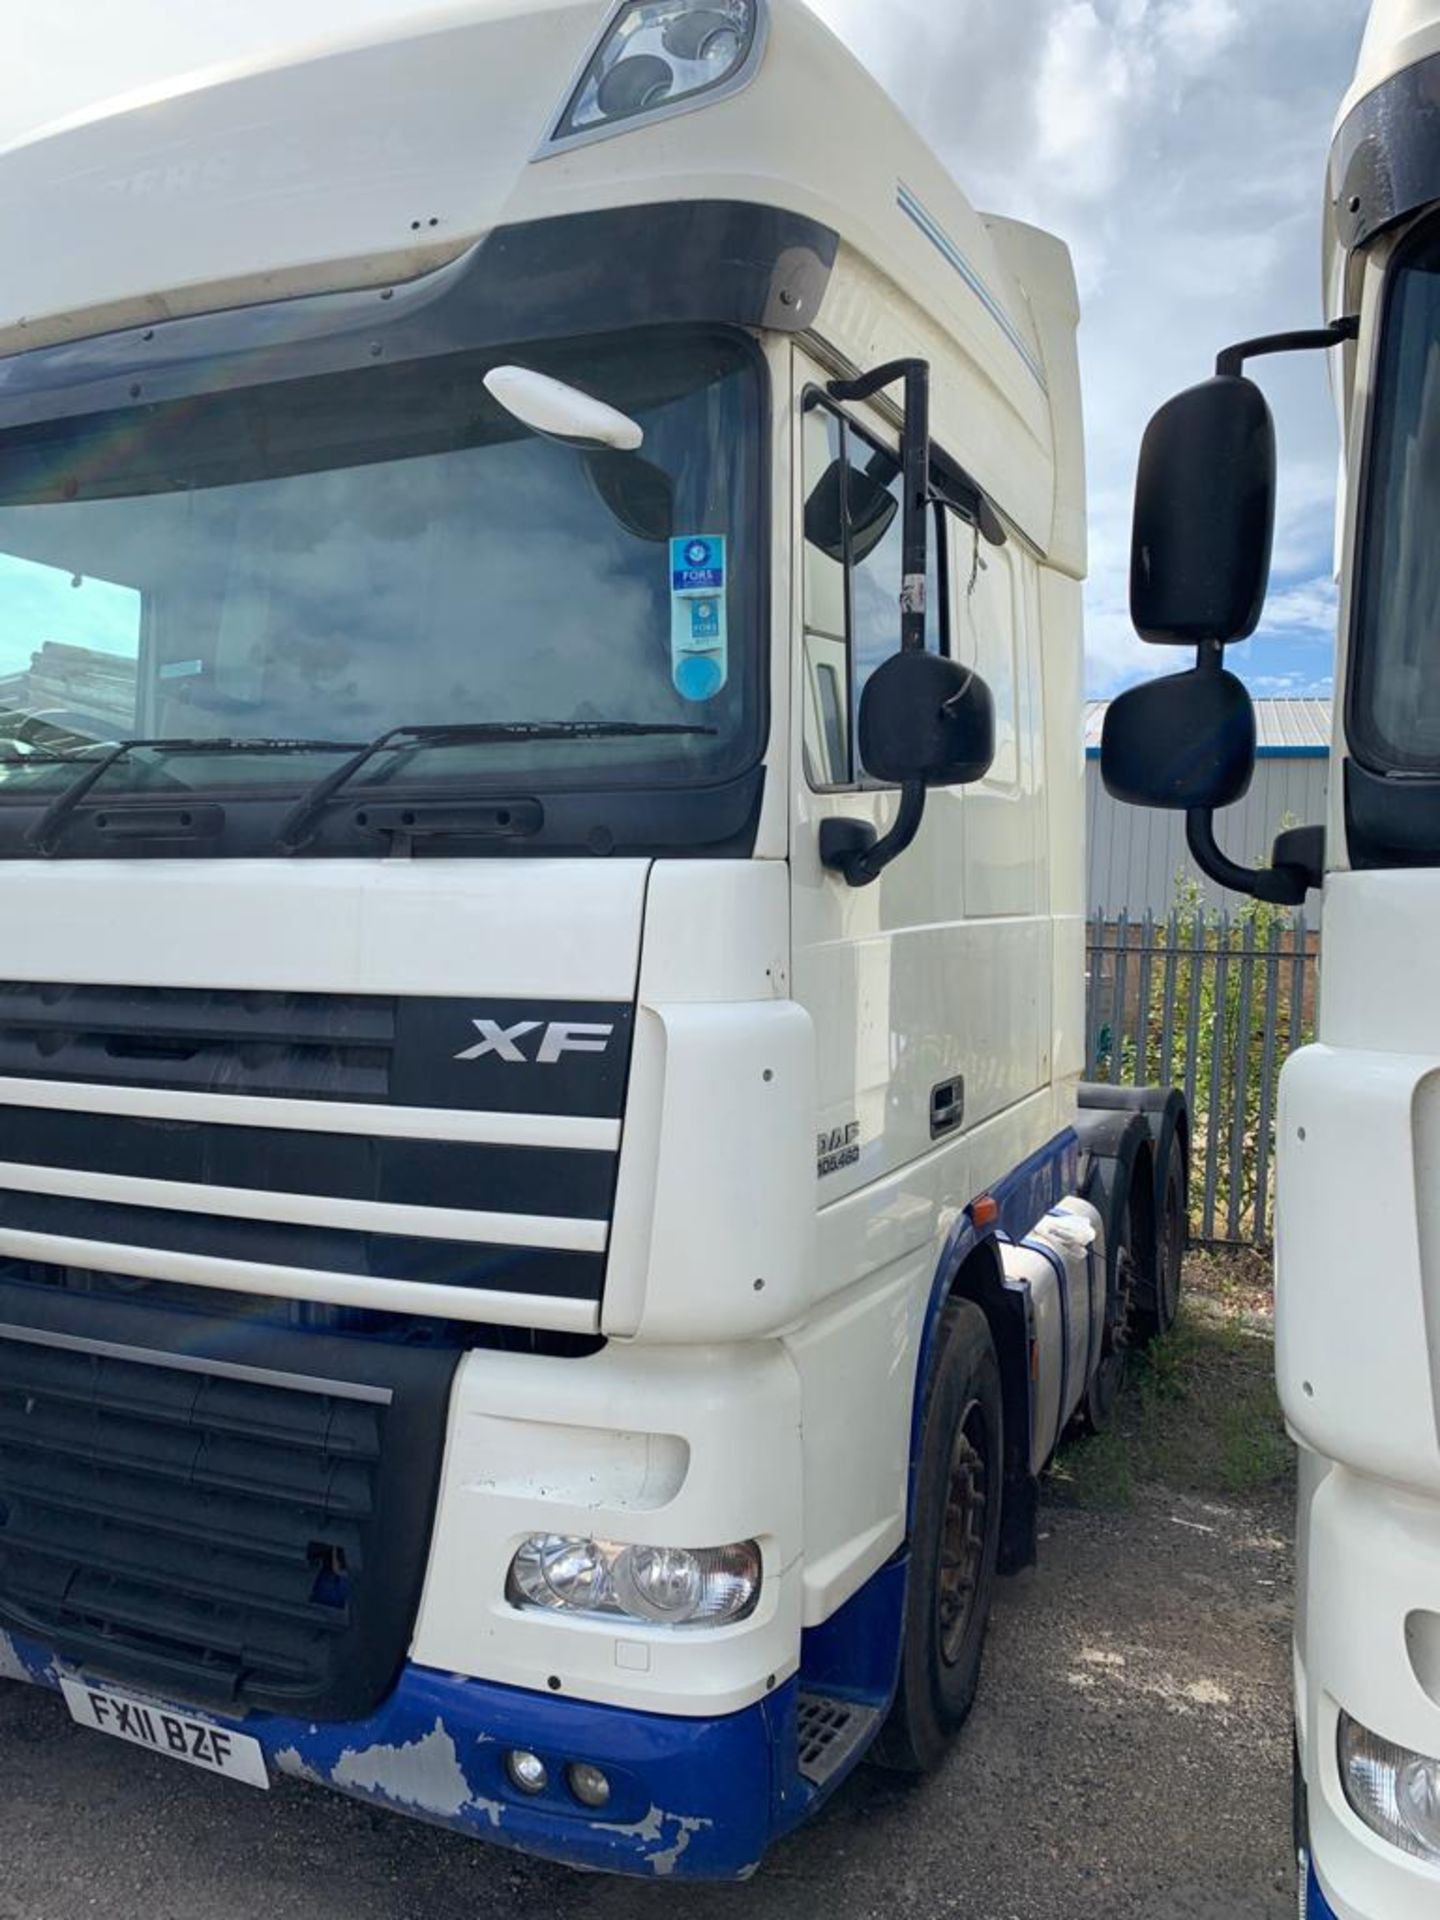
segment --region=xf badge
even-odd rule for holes
[[[548,1023],[526,1021],[507,1028],[493,1020],[476,1018],[471,1022],[481,1037],[479,1042],[454,1056],[458,1062],[474,1062],[492,1057],[509,1064],[532,1065],[557,1065],[566,1054],[604,1054],[615,1032],[614,1026],[564,1022]],[[543,1034],[538,1046],[528,1054],[520,1043],[538,1033]]]

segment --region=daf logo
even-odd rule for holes
[[[615,1031],[614,1026],[559,1022],[547,1024],[527,1020],[505,1029],[495,1020],[475,1019],[471,1023],[482,1037],[479,1043],[455,1056],[458,1062],[474,1062],[493,1057],[510,1064],[556,1065],[566,1054],[604,1054]],[[543,1029],[543,1037],[531,1054],[524,1051],[520,1043]]]

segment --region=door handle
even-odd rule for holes
[[[963,1124],[965,1112],[965,1081],[963,1076],[958,1076],[936,1086],[932,1091],[930,1109],[932,1139],[940,1138],[959,1129]]]

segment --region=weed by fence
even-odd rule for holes
[[[1087,1016],[1090,1079],[1121,1085],[1154,1084],[1183,1086],[1192,1115],[1191,1223],[1200,1241],[1271,1244],[1276,1111],[1279,1074],[1289,1054],[1313,1039],[1319,939],[1303,917],[1256,905],[1235,916],[1206,914],[1189,894],[1166,920],[1095,917],[1090,926]]]

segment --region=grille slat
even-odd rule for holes
[[[229,1352],[212,1374],[191,1350],[195,1328],[184,1317],[145,1307],[97,1308],[0,1286],[10,1337],[0,1333],[0,1623],[36,1635],[83,1669],[197,1702],[348,1718],[373,1710],[402,1659],[418,1599],[453,1354],[346,1352],[346,1342],[271,1329],[246,1330],[249,1353]],[[71,1323],[52,1330],[68,1344],[49,1346],[20,1310],[26,1292],[30,1310],[91,1327],[94,1336],[76,1340]],[[263,1349],[278,1346],[294,1364],[268,1370],[291,1384],[254,1377]],[[366,1383],[324,1378],[335,1361],[353,1359]],[[173,1341],[177,1357],[148,1349],[147,1332]],[[426,1433],[414,1476],[417,1415]]]
[[[386,997],[317,995],[221,990],[0,983],[0,1031],[76,1032],[141,1036],[148,1041],[216,1040],[227,1043],[358,1044],[389,1048],[395,1040],[395,1002]]]
[[[123,1583],[140,1562],[154,1575],[145,1585],[185,1599],[227,1604],[242,1589],[251,1608],[266,1615],[302,1620],[310,1627],[336,1632],[348,1624],[348,1611],[342,1602],[324,1603],[313,1597],[326,1570],[314,1562],[280,1563],[233,1550],[210,1551],[195,1572],[196,1556],[177,1540],[160,1541],[107,1519],[90,1516],[80,1525],[63,1509],[33,1512],[24,1500],[12,1506],[0,1559],[21,1565],[27,1558],[56,1561],[72,1566],[83,1554],[86,1576],[107,1576]]]
[[[176,1370],[140,1381],[134,1366],[115,1360],[32,1346],[17,1363],[18,1347],[0,1345],[0,1421],[8,1399],[41,1391],[49,1399],[143,1415],[147,1425],[201,1425],[208,1431],[283,1441],[291,1448],[328,1455],[344,1452],[358,1458],[376,1459],[379,1451],[378,1421],[373,1408],[313,1399],[301,1405],[293,1392]]]
[[[388,1102],[398,1005],[392,998],[145,987],[128,988],[0,982],[0,1075],[301,1098]]]
[[[365,1468],[352,1462],[251,1448],[222,1434],[208,1447],[203,1432],[168,1425],[148,1429],[143,1423],[90,1410],[79,1417],[39,1400],[30,1414],[0,1404],[0,1458],[14,1443],[79,1460],[103,1459],[126,1469],[160,1476],[176,1487],[258,1493],[275,1502],[321,1506],[329,1516],[364,1516],[371,1509]]]
[[[229,1550],[237,1537],[243,1537],[252,1556],[289,1562],[306,1555],[316,1535],[312,1508],[277,1504],[267,1498],[192,1487],[184,1512],[178,1514],[167,1481],[126,1475],[113,1469],[106,1475],[103,1493],[97,1493],[94,1471],[72,1459],[12,1449],[0,1451],[0,1480],[21,1503],[27,1495],[41,1495],[49,1507],[87,1518],[113,1520],[130,1528]],[[364,1559],[363,1536],[358,1522],[327,1515],[328,1529],[352,1570],[360,1570]]]

